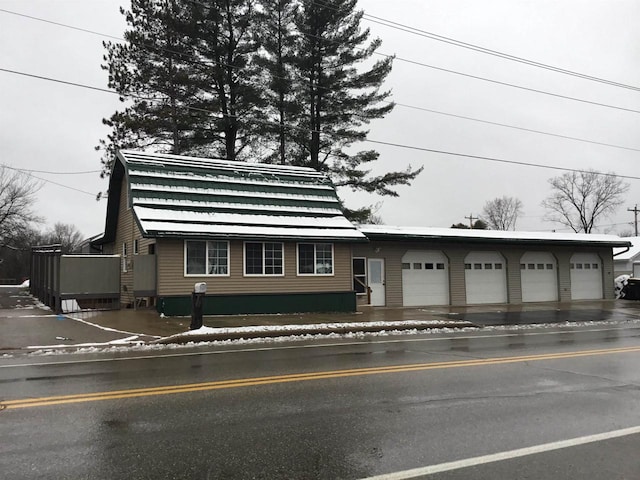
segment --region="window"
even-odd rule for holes
[[[133,253],[134,255],[138,255],[139,253],[139,241],[138,239],[134,239],[133,244]]]
[[[437,263],[436,266],[437,270],[444,270],[445,268],[445,267],[444,263]]]
[[[546,269],[549,270],[553,270],[553,264],[546,264]]]
[[[485,263],[484,268],[487,270],[491,270],[493,266],[493,264],[489,263]]]
[[[544,264],[537,264],[537,269],[539,270],[543,270],[544,268]]]
[[[247,242],[244,244],[245,252],[245,275],[284,275],[283,258],[283,244],[267,242],[263,243],[259,242]]]
[[[434,265],[432,264],[434,263],[425,263],[425,269],[429,270],[433,270]]]
[[[353,258],[352,264],[353,268],[353,274],[354,278],[353,283],[353,288],[357,295],[363,295],[367,293],[366,288],[366,258]]]
[[[409,263],[402,263],[402,270],[410,270],[411,264]]]
[[[481,270],[482,268],[482,264],[480,263],[475,263],[473,267],[474,267],[474,270]]]
[[[503,266],[504,265],[500,263],[496,263],[495,265],[495,269],[498,270],[502,270]]]
[[[584,266],[580,263],[577,263],[576,265],[576,269],[581,270],[583,267]]]
[[[229,246],[227,241],[185,241],[185,275],[229,275]]]
[[[329,243],[300,243],[298,246],[298,275],[333,275],[333,245]]]
[[[587,263],[585,264],[584,265],[584,269],[591,269],[591,264]]]
[[[122,245],[122,259],[121,257],[122,264],[121,269],[122,267],[122,272],[125,273],[128,271],[127,268],[127,254],[128,256],[127,248],[127,244],[125,241]]]
[[[574,269],[575,267],[574,263],[570,263],[570,269]]]
[[[413,269],[416,270],[421,270],[422,268],[422,263],[413,263]]]
[[[471,270],[472,267],[470,263],[465,263],[465,270]]]
[[[593,263],[595,264],[592,264],[592,268],[594,269],[598,269],[599,267],[599,265],[597,263]]]
[[[155,243],[153,244],[149,244],[148,247],[148,254],[150,255],[154,255],[155,253]]]
[[[526,264],[522,264],[521,262],[520,266],[520,270],[525,270],[526,268]]]
[[[535,270],[535,264],[531,263],[529,264],[527,264],[528,271],[529,270]]]

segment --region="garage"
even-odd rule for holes
[[[533,302],[554,301],[558,301],[558,285],[557,262],[554,256],[548,252],[527,252],[521,257],[520,266],[522,297],[522,302]]]
[[[506,268],[506,262],[500,253],[492,251],[478,251],[469,253],[464,259],[466,298],[467,304],[506,303],[508,298],[507,293]]]
[[[440,251],[408,251],[402,258],[402,282],[403,306],[440,305],[449,305],[449,287],[448,258]]]
[[[594,253],[575,253],[570,260],[571,296],[572,300],[595,299],[603,299],[602,271],[602,263],[600,257]]]

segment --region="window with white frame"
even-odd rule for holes
[[[279,276],[284,274],[283,251],[283,244],[270,242],[245,242],[244,246],[245,262],[245,275],[270,275]]]
[[[333,275],[333,244],[329,243],[298,243],[298,275]]]
[[[138,255],[139,253],[139,241],[138,239],[134,239],[133,244],[133,253],[134,255]]]
[[[229,275],[229,244],[225,241],[185,241],[185,275]]]

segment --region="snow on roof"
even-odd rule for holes
[[[377,236],[422,239],[471,239],[495,241],[503,240],[508,242],[519,241],[570,243],[574,242],[585,243],[601,243],[605,245],[615,245],[622,246],[626,243],[627,239],[612,235],[545,232],[506,231],[423,227],[376,225],[359,225],[359,230],[371,239]]]
[[[312,238],[320,240],[357,240],[366,241],[366,237],[343,216],[339,199],[332,183],[325,175],[311,168],[231,161],[162,154],[152,154],[125,150],[118,153],[118,158],[124,169],[129,202],[144,234],[151,236],[232,236],[250,238],[262,237],[297,238]]]
[[[261,238],[290,239],[329,240],[342,240],[361,241],[366,238],[358,231],[354,229],[336,228],[316,228],[312,227],[306,228],[297,227],[267,226],[205,224],[183,223],[147,221],[144,229],[151,234],[160,236],[191,237],[199,236],[214,237]]]
[[[216,224],[220,226],[231,224],[239,224],[263,226],[263,225],[278,226],[328,228],[340,228],[352,230],[352,224],[340,214],[319,219],[315,216],[284,216],[245,214],[198,211],[162,210],[155,208],[133,207],[145,231],[145,223],[153,221],[164,221],[180,223]]]
[[[148,153],[129,150],[120,150],[118,154],[127,162],[133,162],[154,167],[171,165],[189,168],[199,168],[208,169],[217,168],[226,170],[237,173],[241,172],[252,173],[257,173],[269,175],[297,175],[305,177],[311,177],[324,178],[324,175],[312,168],[271,164],[254,163],[210,158],[205,158],[157,153]]]

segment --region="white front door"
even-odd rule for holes
[[[385,282],[384,259],[368,258],[368,285],[371,289],[371,306],[383,306],[386,304],[385,297]]]

